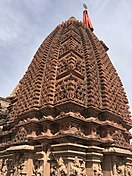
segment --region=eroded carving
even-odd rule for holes
[[[70,165],[70,174],[68,175],[73,176],[86,176],[86,170],[85,165],[85,161],[80,162],[78,158],[79,157],[75,157],[74,162],[71,162]]]
[[[15,134],[15,138],[13,138],[13,142],[17,142],[26,140],[27,136],[27,132],[25,128],[24,127],[20,127],[16,135]]]
[[[70,176],[87,176],[86,173],[85,161],[81,161],[77,158],[79,157],[75,157],[74,161],[69,163],[69,167],[68,164],[65,164],[63,159],[60,157],[57,161],[57,162],[55,161],[51,163],[51,176],[67,176],[67,173]]]
[[[90,127],[89,125],[88,131],[87,129],[88,133],[87,137],[90,138],[94,138],[92,139],[96,138],[94,139],[100,139],[100,136],[97,132],[97,131],[96,127],[91,125]]]
[[[12,176],[16,176],[20,175],[21,176],[25,176],[27,175],[26,171],[27,173],[25,166],[25,158],[20,154],[16,156],[17,157],[6,159],[1,159],[0,162],[0,175],[3,176],[8,176],[6,175]]]
[[[60,135],[60,134],[64,135],[65,134],[69,134],[77,136],[85,137],[85,136],[82,131],[80,125],[72,122],[64,122],[66,123],[61,123],[60,126],[59,131],[54,135]]]
[[[132,165],[126,165],[125,168],[125,176],[132,176]]]
[[[51,133],[51,128],[49,124],[45,124],[43,127],[43,132],[41,132],[41,135],[44,136],[49,136],[49,137],[53,136],[52,131]]]
[[[52,162],[51,167],[51,176],[67,176],[67,167],[64,163],[64,161],[61,157],[56,161],[58,162]]]
[[[22,176],[28,175],[25,173],[27,172],[26,165],[25,160],[26,162],[26,158],[21,154],[22,155],[18,155],[16,159],[16,165],[18,173]]]
[[[128,147],[129,145],[128,141],[126,140],[122,132],[120,131],[122,130],[117,130],[119,131],[115,131],[115,132],[112,136],[113,141],[114,139],[114,144],[119,145],[117,146],[121,146]]]
[[[42,169],[43,165],[43,160],[39,160],[35,159],[37,160],[33,160],[33,175],[31,176],[43,176],[43,167]]]
[[[93,172],[94,170],[94,176],[103,176],[103,172],[101,166],[101,164],[96,164],[98,165],[94,166]]]
[[[123,161],[119,161],[119,163],[118,161],[116,165],[117,171],[117,176],[124,176],[125,174],[125,167]]]
[[[7,169],[8,171],[7,166],[7,159],[1,159],[0,162],[0,170],[1,176],[7,176]]]

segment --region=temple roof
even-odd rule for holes
[[[33,59],[26,72],[22,79],[20,80],[19,87],[15,93],[15,95],[9,116],[10,116],[10,120],[16,119],[21,115],[30,111],[34,109],[42,109],[50,106],[55,107],[65,103],[70,102],[75,103],[85,108],[93,107],[101,111],[105,111],[106,110],[124,119],[125,120],[129,121],[130,115],[128,108],[128,101],[121,81],[116,71],[107,54],[107,48],[104,43],[99,40],[92,31],[81,22],[72,17],[65,22],[57,26],[43,42],[40,46],[33,58]]]

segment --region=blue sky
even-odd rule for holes
[[[94,31],[100,40],[103,40],[110,49],[108,53],[122,81],[130,103],[130,107],[132,107],[132,40],[132,11],[131,13],[132,1],[130,0],[64,0],[66,1],[60,0],[0,0],[0,96],[5,97],[9,95],[15,86],[23,76],[26,70],[39,46],[48,34],[59,24],[66,20],[72,16],[76,17],[79,21],[82,20],[82,13],[83,9],[82,4],[85,3],[87,4],[89,12],[95,31]]]

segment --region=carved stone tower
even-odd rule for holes
[[[129,142],[131,135],[129,131],[132,126],[132,122],[128,108],[128,101],[120,79],[107,54],[108,49],[104,43],[97,38],[90,28],[81,22],[77,21],[73,16],[69,20],[56,27],[50,35],[43,42],[36,53],[28,69],[10,98],[10,104],[8,108],[9,111],[6,122],[4,122],[0,135],[0,175],[5,176],[81,176],[132,176],[132,148]]]

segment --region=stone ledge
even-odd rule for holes
[[[34,146],[24,145],[20,145],[22,146],[12,146],[6,149],[6,151],[10,151],[23,150],[29,150],[33,151],[34,150]]]
[[[105,154],[112,154],[113,153],[127,155],[131,155],[132,158],[132,152],[130,150],[126,149],[119,148],[115,147],[111,147],[107,149],[106,149],[103,150],[104,155]]]

